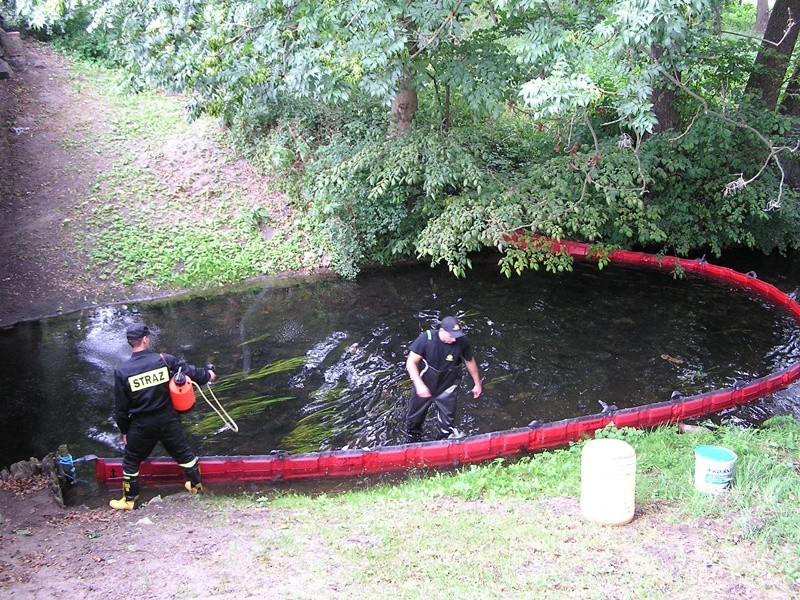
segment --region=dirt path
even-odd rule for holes
[[[26,488],[5,486],[0,482],[0,596],[8,598],[43,599],[60,598],[166,598],[187,597],[240,598],[263,597],[244,590],[253,590],[249,569],[253,567],[253,557],[237,550],[236,539],[243,531],[225,527],[227,515],[211,504],[187,494],[168,496],[162,501],[151,502],[144,509],[129,513],[79,507],[63,510],[55,503],[47,490],[39,489],[35,483]],[[263,510],[253,518],[252,526],[275,527],[268,512]]]
[[[160,289],[145,284],[123,285],[111,277],[103,277],[92,267],[76,239],[86,225],[89,205],[98,195],[96,187],[103,174],[131,157],[148,165],[155,178],[186,189],[198,203],[208,190],[221,186],[239,191],[251,204],[283,211],[282,199],[276,195],[264,196],[265,178],[228,148],[222,148],[214,136],[219,128],[204,121],[195,122],[184,132],[163,141],[158,147],[150,147],[144,142],[127,142],[126,157],[117,156],[118,147],[106,142],[115,135],[114,121],[120,117],[82,74],[72,70],[62,56],[35,41],[25,40],[27,69],[0,83],[0,222],[0,328],[21,321],[70,312],[87,307],[163,296],[181,291]]]
[[[384,542],[367,525],[374,519],[386,520],[393,506],[384,504],[315,516],[312,511],[274,507],[266,501],[240,507],[183,493],[153,499],[137,511],[116,512],[103,508],[58,508],[46,490],[36,489],[36,483],[13,486],[0,482],[0,597],[32,599],[77,598],[104,600],[111,598],[210,598],[232,600],[250,598],[340,599],[363,598],[467,598],[439,585],[425,595],[416,586],[426,586],[424,569],[418,577],[401,582],[382,576],[380,564],[371,564],[370,553],[379,553]],[[560,498],[511,502],[430,498],[417,500],[419,507],[399,507],[394,510],[418,510],[428,514],[449,514],[490,530],[496,519],[516,515],[521,528],[546,529],[557,551],[542,553],[542,542],[532,535],[525,552],[528,568],[535,572],[536,589],[503,593],[491,582],[492,593],[476,589],[471,598],[544,598],[662,599],[677,598],[779,600],[798,596],[796,591],[777,578],[763,576],[764,558],[750,542],[733,543],[726,522],[674,523],[667,505],[649,504],[640,509],[631,525],[598,529],[581,520],[578,499]],[[659,565],[658,589],[643,588],[641,581],[652,581],[643,566],[652,561]],[[437,536],[436,530],[398,533],[413,540]],[[580,578],[593,577],[595,593],[585,591]],[[458,558],[430,556],[427,560],[447,562]],[[332,537],[321,532],[320,527],[338,532]],[[586,545],[584,535],[597,540]]]
[[[0,232],[0,245],[4,250],[0,256],[0,327],[17,321],[76,309],[102,301],[117,300],[121,291],[111,284],[98,281],[84,268],[85,262],[74,249],[73,234],[69,226],[70,210],[76,199],[86,195],[98,171],[108,167],[108,157],[63,144],[78,132],[102,125],[103,109],[87,94],[79,95],[72,84],[73,76],[61,57],[43,46],[25,42],[27,69],[0,83],[0,156],[5,156],[0,173],[2,228]]]

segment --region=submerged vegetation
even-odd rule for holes
[[[232,394],[241,395],[240,389],[243,383],[282,373],[292,371],[301,368],[305,363],[308,357],[302,356],[277,361],[267,364],[256,370],[243,373],[236,373],[222,377],[215,382],[213,392],[233,420],[248,416],[260,414],[269,407],[276,404],[294,400],[291,396],[280,397],[254,396],[250,395],[242,398],[230,398]],[[198,419],[191,422],[191,431],[199,435],[206,437],[220,430],[224,425],[219,416],[211,410],[205,411],[209,407],[203,406],[204,415]],[[253,339],[245,343],[253,342]]]
[[[323,440],[329,437],[338,415],[336,406],[328,406],[305,416],[299,420],[292,431],[284,437],[281,443],[283,447],[294,453],[306,453],[318,451]]]

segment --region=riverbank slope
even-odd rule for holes
[[[0,83],[0,157],[0,219],[0,238],[0,327],[31,319],[65,313],[92,306],[174,295],[183,289],[142,278],[124,284],[120,275],[90,256],[92,239],[100,239],[115,214],[128,214],[151,203],[158,220],[199,218],[232,210],[230,199],[235,194],[241,205],[287,217],[284,199],[270,190],[269,176],[260,174],[226,144],[219,124],[205,118],[164,134],[147,129],[160,127],[157,114],[129,117],[93,84],[92,75],[75,68],[61,55],[36,41],[24,40],[26,68]],[[179,195],[192,212],[177,210],[158,195],[166,190]],[[155,189],[138,188],[145,176]],[[106,219],[97,219],[98,210],[104,210]],[[147,224],[142,225],[142,236],[148,235]]]
[[[75,594],[88,599],[138,595],[154,598],[324,598],[471,599],[475,598],[664,599],[693,597],[711,600],[794,598],[800,593],[796,500],[800,489],[796,448],[798,423],[786,418],[769,428],[748,431],[733,427],[682,435],[673,428],[659,428],[652,432],[621,432],[637,453],[636,511],[631,524],[609,527],[583,519],[579,500],[582,453],[580,445],[507,463],[467,467],[455,473],[415,472],[404,478],[332,479],[311,483],[274,482],[234,493],[210,483],[205,496],[196,498],[175,486],[158,490],[146,486],[140,510],[116,512],[104,507],[59,509],[37,479],[0,483],[0,595],[12,598],[49,598]],[[734,448],[739,457],[734,488],[714,497],[697,492],[692,487],[692,448],[697,444],[717,444]]]

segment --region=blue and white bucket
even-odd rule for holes
[[[711,494],[716,494],[728,489],[733,478],[734,469],[738,456],[732,451],[723,447],[703,445],[695,448],[695,488],[699,491]]]

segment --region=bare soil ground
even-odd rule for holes
[[[245,511],[185,493],[151,501],[141,510],[120,513],[104,508],[59,507],[41,481],[0,482],[0,596],[8,598],[159,598],[200,597],[229,599],[248,598],[334,598],[397,597],[396,584],[376,582],[362,589],[357,566],[348,553],[353,545],[379,544],[362,531],[343,535],[343,548],[322,547],[313,534],[304,537],[302,548],[294,547],[291,560],[281,554],[280,532],[303,522],[303,515],[264,506]],[[69,229],[70,207],[87,192],[98,171],[109,168],[111,158],[65,144],[75,130],[104,128],[104,104],[89,93],[78,93],[71,83],[76,76],[59,56],[42,46],[28,42],[28,69],[0,83],[0,218],[0,326],[93,305],[162,294],[164,290],[125,287],[93,276],[74,247]],[[795,598],[799,593],[780,581],[759,581],[741,575],[761,559],[756,550],[745,542],[720,551],[721,542],[729,542],[724,523],[674,525],[666,523],[656,506],[647,508],[628,527],[609,530],[609,543],[617,547],[609,578],[630,582],[637,574],[626,570],[641,555],[657,555],[684,597],[713,598]],[[540,512],[555,525],[553,536],[567,531],[561,544],[566,555],[581,536],[576,500],[564,499],[508,508],[469,503],[463,510]],[[554,585],[551,598],[582,597],[578,592]],[[539,558],[537,569],[557,569],[558,556]],[[675,597],[669,590],[648,590],[647,597]],[[609,588],[608,598],[631,597]],[[401,596],[414,598],[412,581]],[[205,149],[213,148],[211,141],[198,140]],[[343,530],[348,529],[347,515],[341,515]],[[654,537],[661,543],[637,542]],[[203,152],[212,161],[214,152]],[[585,565],[596,559],[587,555]],[[477,589],[474,597],[486,597]]]
[[[338,541],[319,536],[308,511],[273,508],[267,503],[242,509],[185,493],[154,499],[137,511],[117,512],[102,508],[60,508],[35,480],[17,484],[0,484],[0,596],[8,598],[216,598],[234,600],[249,598],[453,598],[445,586],[433,593],[417,594],[415,588],[424,584],[414,577],[401,584],[381,577],[379,565],[368,569],[358,556],[381,550],[382,539],[361,526],[365,515],[340,513],[324,524],[342,531]],[[474,521],[476,526],[490,528],[497,518],[517,514],[521,527],[547,528],[554,551],[543,551],[541,539],[530,539],[528,568],[549,582],[546,590],[495,595],[476,590],[469,598],[640,598],[700,598],[704,600],[725,600],[737,598],[781,600],[798,597],[798,592],[779,579],[759,578],[764,558],[750,542],[732,543],[726,522],[674,523],[665,505],[651,504],[638,510],[633,522],[625,527],[609,527],[598,535],[596,526],[581,521],[579,502],[571,497],[512,503],[430,498],[421,508],[435,518],[456,518]],[[651,560],[660,565],[661,589],[641,589],[642,567]],[[582,589],[581,578],[606,581],[593,592]],[[450,555],[428,557],[435,561],[459,560]],[[587,535],[600,542],[584,542]]]
[[[0,182],[2,225],[0,235],[0,327],[19,321],[77,309],[96,303],[122,299],[125,292],[109,280],[99,281],[85,270],[85,260],[74,250],[73,233],[65,224],[70,217],[72,204],[86,195],[98,172],[108,168],[111,163],[108,157],[76,147],[68,148],[62,142],[72,137],[74,131],[89,127],[104,127],[102,107],[94,106],[90,96],[79,94],[71,84],[72,75],[62,58],[43,46],[25,43],[27,69],[15,73],[13,78],[0,82],[0,158]]]
[[[256,575],[257,557],[247,550],[249,545],[237,543],[236,538],[245,535],[247,526],[273,528],[277,526],[268,510],[248,515],[248,525],[243,527],[239,515],[217,509],[211,504],[188,494],[167,496],[163,501],[150,501],[144,509],[128,512],[116,512],[109,509],[90,509],[85,506],[61,509],[41,481],[29,480],[18,484],[0,484],[0,596],[15,598],[165,598],[188,597],[234,598],[279,597],[267,592],[280,587]],[[225,526],[230,518],[237,524],[234,528]]]

